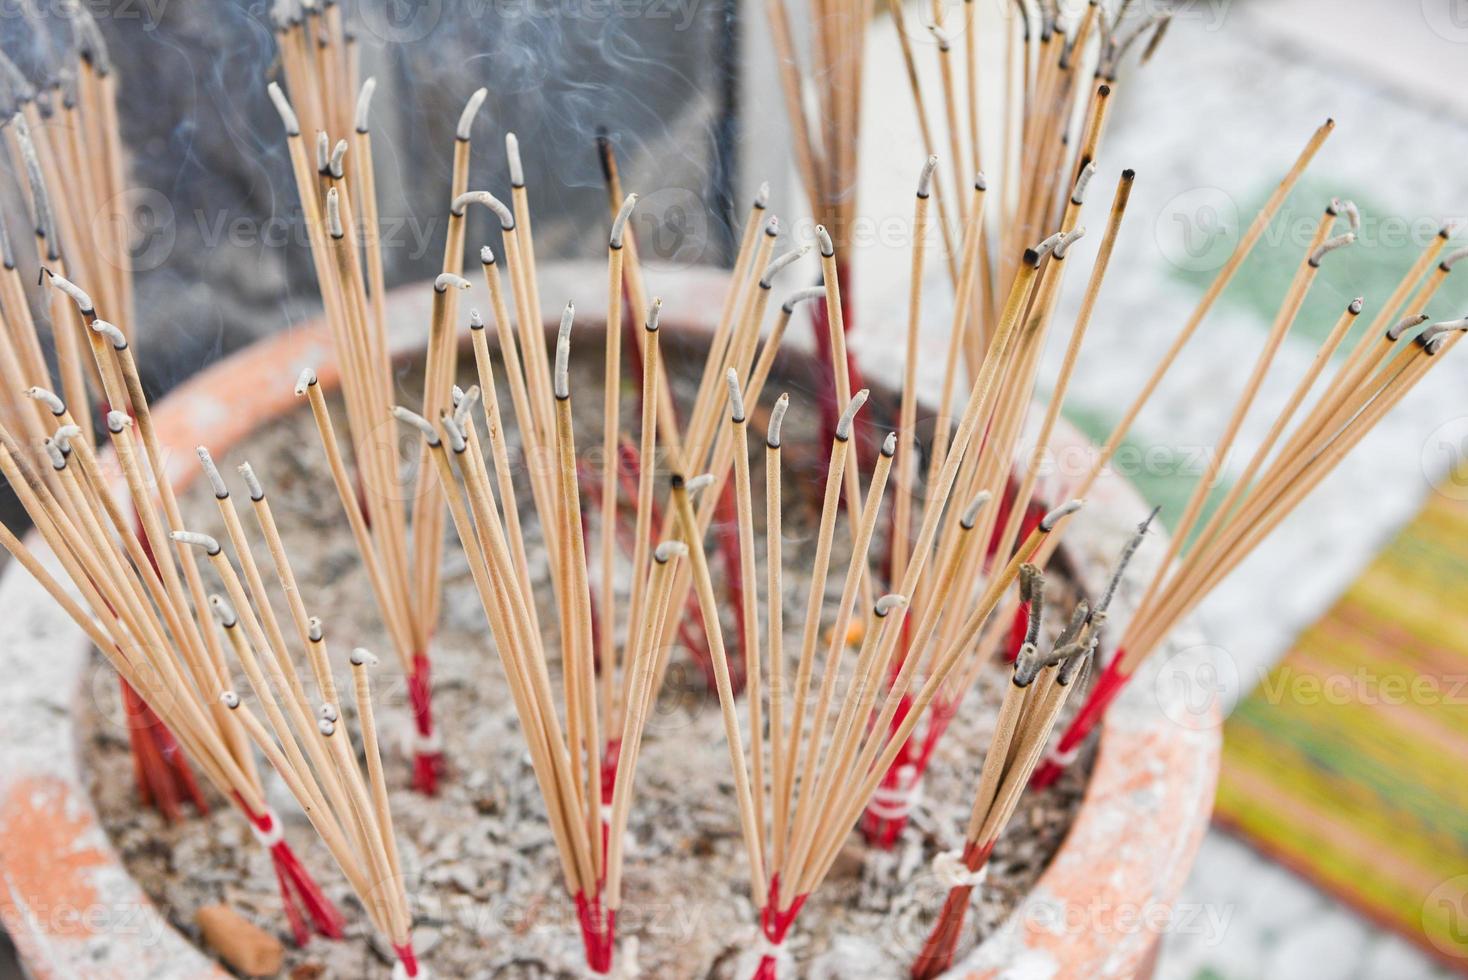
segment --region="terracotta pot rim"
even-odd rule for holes
[[[0,913],[28,969],[36,976],[180,977],[225,976],[218,966],[169,924],[128,874],[101,824],[87,789],[72,708],[90,662],[90,644],[26,573],[12,561],[0,577],[0,609],[20,611],[0,618],[0,670],[15,681],[0,687],[0,712],[18,723],[0,753]],[[1221,740],[1216,716],[1191,729],[1175,725],[1167,714],[1184,693],[1155,686],[1146,667],[1107,715],[1085,800],[1065,841],[1033,889],[1005,925],[969,954],[950,976],[987,977],[1020,960],[1037,966],[1036,976],[1132,977],[1156,943],[1157,932],[1104,928],[1105,908],[1170,905],[1181,886],[1209,819]],[[169,455],[169,476],[180,490],[199,474],[192,448],[206,437],[218,455],[296,406],[292,383],[302,367],[315,367],[323,384],[334,388],[339,379],[325,325],[318,320],[259,341],[195,375],[155,406],[154,419]],[[1121,477],[1107,474],[1096,484],[1087,511],[1116,518],[1116,540],[1098,541],[1071,532],[1061,552],[1112,554],[1127,526],[1147,509],[1138,494]],[[697,300],[723,281],[721,272],[682,270],[684,301],[666,309],[701,310],[711,305]],[[553,266],[546,278],[573,295],[592,264]],[[427,307],[427,287],[409,286],[389,296],[394,308]],[[1082,585],[1094,591],[1100,584],[1085,561],[1072,561]],[[605,303],[576,301],[584,319],[602,321]],[[1058,437],[1062,448],[1085,448],[1085,439],[1068,427]],[[402,355],[412,352],[415,338],[398,335],[391,346]],[[89,925],[78,916],[99,908],[101,916]],[[680,328],[676,316],[665,318],[670,336]],[[702,327],[697,316],[683,320],[684,330]],[[40,863],[27,858],[41,847],[48,852]],[[32,534],[30,542],[45,559],[49,554]],[[424,322],[410,312],[393,320]]]

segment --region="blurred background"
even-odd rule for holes
[[[1321,329],[1355,295],[1380,298],[1445,221],[1467,217],[1468,4],[1462,0],[1140,0],[1135,6],[1173,11],[1174,25],[1153,60],[1124,74],[1098,181],[1135,167],[1136,192],[1066,414],[1087,433],[1103,436],[1310,132],[1329,115],[1339,126],[1284,213],[1132,433],[1137,483],[1158,503],[1177,502],[1189,489],[1188,447],[1208,443],[1262,334],[1299,245],[1292,230],[1336,195],[1356,200],[1364,213],[1362,244],[1324,272],[1262,398],[1277,400],[1311,355]],[[1217,670],[1207,678],[1167,675],[1224,707],[1226,754],[1218,820],[1163,937],[1157,976],[1182,980],[1434,977],[1468,969],[1468,936],[1444,931],[1434,903],[1468,910],[1468,811],[1456,764],[1468,729],[1468,693],[1446,669],[1431,704],[1394,704],[1386,721],[1355,685],[1331,714],[1297,719],[1335,740],[1302,735],[1269,682],[1339,649],[1328,630],[1371,574],[1390,580],[1390,561],[1422,561],[1423,544],[1447,535],[1433,502],[1467,498],[1459,465],[1468,454],[1468,367],[1460,357],[1430,377],[1201,611]],[[555,259],[593,258],[602,251],[607,204],[594,139],[603,130],[617,147],[625,185],[644,194],[636,219],[644,254],[667,267],[730,262],[747,203],[763,180],[792,236],[808,235],[761,4],[736,0],[366,0],[351,7],[364,73],[380,82],[372,112],[389,284],[419,282],[439,265],[454,122],[471,91],[490,90],[476,127],[472,187],[507,192],[503,132],[518,132],[531,185],[539,249]],[[159,392],[230,351],[313,316],[316,295],[279,122],[263,86],[278,70],[268,4],[207,0],[88,0],[118,70],[137,293],[134,329]],[[868,44],[859,198],[870,234],[852,239],[859,323],[851,347],[871,373],[882,376],[906,312],[907,241],[881,229],[907,219],[921,151],[891,24],[878,14]],[[0,17],[0,47],[28,78],[49,78],[67,45],[46,0],[11,0]],[[1440,650],[1468,661],[1468,625],[1452,604],[1415,610],[1441,627]],[[1432,308],[1437,319],[1468,313],[1468,288],[1450,282]],[[1262,420],[1241,434],[1240,460],[1264,434]],[[467,234],[472,244],[495,234],[479,213]],[[933,303],[930,337],[941,338],[945,313]],[[26,213],[6,180],[8,213]],[[1467,575],[1461,562],[1444,564],[1444,576]],[[0,954],[0,977],[16,971]]]

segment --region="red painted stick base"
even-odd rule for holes
[[[584,892],[578,892],[575,897],[577,916],[581,930],[588,968],[595,974],[604,975],[611,971],[615,936],[615,911],[603,909],[599,895],[588,898]]]
[[[345,919],[325,895],[284,839],[278,821],[270,812],[253,813],[236,794],[235,801],[250,821],[258,839],[269,851],[282,895],[283,908],[297,946],[306,946],[312,931],[331,939],[343,939]]]
[[[1055,756],[1045,759],[1032,775],[1029,788],[1040,791],[1053,784],[1059,777],[1068,763],[1062,761],[1073,757],[1083,741],[1099,724],[1107,710],[1131,675],[1122,673],[1120,667],[1125,650],[1118,648],[1110,663],[1097,679],[1081,709],[1064,732],[1055,750]]]
[[[431,703],[431,685],[429,660],[425,653],[419,652],[412,657],[412,668],[408,678],[408,693],[414,721],[414,729],[420,746],[436,745]],[[414,751],[412,785],[415,790],[428,796],[436,795],[439,780],[443,772],[443,761],[442,752],[436,748],[420,748]]]
[[[973,885],[959,885],[950,889],[933,928],[909,973],[914,980],[931,980],[950,968],[954,958],[973,889]],[[993,841],[986,845],[966,843],[962,861],[970,872],[977,872],[987,861],[993,847]]]
[[[770,947],[779,947],[783,944],[796,917],[808,898],[807,893],[795,896],[788,909],[780,910],[778,906],[779,898],[779,873],[772,876],[767,904],[760,912],[760,930]],[[752,976],[752,980],[778,980],[778,960],[775,952],[766,952],[760,959]]]
[[[182,804],[191,802],[200,815],[209,813],[208,804],[174,736],[135,690],[124,679],[119,678],[140,800],[143,805],[155,807],[169,823],[182,819]]]

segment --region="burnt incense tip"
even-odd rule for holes
[[[196,454],[217,499],[224,500],[229,498],[230,492],[207,447],[199,444],[196,448]]]
[[[95,310],[91,297],[83,290],[67,278],[48,269],[43,267],[42,272],[49,280],[52,285],[59,289],[75,303],[81,313],[86,314],[93,314]]]
[[[469,326],[471,330],[481,330],[485,328],[485,323],[480,311],[476,308],[470,308],[468,316]]]
[[[125,350],[128,346],[127,338],[117,326],[105,320],[97,319],[91,323],[91,329],[95,332],[106,338],[117,351]]]
[[[479,254],[482,265],[493,265],[496,261],[494,253],[490,246],[486,245],[481,247]]]
[[[939,51],[946,54],[951,50],[951,37],[941,26],[931,23],[926,25],[929,32],[931,33],[938,45]]]
[[[1076,499],[1058,507],[1043,516],[1039,524],[1039,529],[1043,532],[1048,533],[1052,531],[1060,521],[1081,509],[1084,501]]]
[[[783,312],[787,315],[793,314],[795,306],[800,303],[825,297],[824,287],[817,286],[815,287],[804,287],[791,294],[782,305]]]
[[[764,228],[764,233],[769,237],[774,238],[778,236],[780,226],[778,217],[772,215],[766,222]]]
[[[447,437],[450,448],[456,455],[465,452],[467,448],[467,442],[466,435],[453,416],[443,412],[440,416],[440,426]]]
[[[788,409],[790,400],[788,393],[782,393],[776,400],[771,409],[768,423],[766,443],[769,449],[779,449],[781,445],[781,434],[783,422]]]
[[[318,377],[313,368],[308,367],[301,370],[299,375],[294,390],[295,395],[299,397],[305,395],[311,387],[318,383]]]
[[[840,417],[835,428],[835,440],[842,442],[848,441],[850,436],[855,417],[869,397],[869,389],[863,388],[852,396],[845,410]]]
[[[469,141],[473,120],[487,97],[487,88],[481,87],[472,94],[467,101],[460,115],[456,129],[456,138],[460,141]]]
[[[874,603],[874,615],[879,618],[884,618],[894,610],[905,606],[908,602],[908,598],[904,595],[897,593],[889,593],[881,596]]]
[[[660,564],[665,564],[676,557],[686,557],[688,553],[688,548],[682,541],[670,540],[659,543],[654,550],[654,559]]]
[[[109,431],[115,434],[121,433],[124,429],[129,427],[133,424],[131,419],[126,413],[114,410],[107,413],[106,422]]]
[[[569,301],[563,311],[557,335],[553,381],[554,395],[559,401],[569,399],[569,368],[570,338],[574,320],[574,304]]]
[[[1454,320],[1448,321],[1440,321],[1432,324],[1425,329],[1420,338],[1424,345],[1429,344],[1435,339],[1451,333],[1468,330],[1468,316]]]
[[[1311,254],[1308,261],[1312,267],[1319,267],[1320,263],[1324,256],[1339,249],[1350,245],[1356,241],[1356,235],[1352,232],[1347,232],[1326,240]]]
[[[348,142],[344,139],[339,139],[333,148],[328,163],[328,170],[332,178],[338,180],[342,179],[344,175],[344,158],[348,149]]]
[[[728,391],[731,419],[735,424],[743,424],[746,420],[745,407],[737,370],[731,367],[727,371],[725,380]]]
[[[1101,98],[1109,97],[1112,91],[1110,84],[1102,83],[1097,87],[1097,95]]]
[[[1082,225],[1063,235],[1053,248],[1053,257],[1058,260],[1063,260],[1070,246],[1085,235],[1086,230]]]
[[[69,423],[58,427],[53,437],[63,454],[70,455],[73,441],[82,437],[81,427],[73,423]]]
[[[688,479],[684,485],[686,492],[691,495],[699,492],[709,487],[713,484],[715,479],[713,473],[704,473],[689,479]]]
[[[1364,297],[1358,296],[1348,304],[1347,311],[1351,316],[1359,315],[1364,307]]]
[[[270,82],[267,89],[270,98],[282,122],[288,137],[295,138],[301,135],[299,121],[290,103],[277,82]]]
[[[456,404],[453,416],[455,424],[466,431],[470,414],[475,406],[480,402],[482,392],[478,384],[470,386],[467,391],[461,392]]]
[[[237,693],[233,691],[227,690],[220,694],[220,700],[228,709],[233,710],[237,709],[240,705],[241,701]]]
[[[771,190],[770,185],[768,181],[762,181],[757,190],[753,204],[753,207],[758,210],[764,210],[768,206]]]
[[[44,388],[33,386],[25,390],[25,394],[29,397],[44,404],[55,416],[63,416],[66,412],[66,407],[63,401],[53,392]]]
[[[821,256],[824,258],[830,258],[834,256],[835,252],[834,245],[827,229],[822,225],[817,225],[815,232]]]
[[[328,703],[323,703],[318,710],[320,718],[333,723],[339,721],[339,713],[335,705]]]
[[[1029,686],[1034,680],[1041,666],[1035,644],[1025,641],[1016,655],[1013,668],[1012,681],[1016,687],[1024,688]]]
[[[307,622],[307,632],[308,640],[313,643],[318,643],[322,642],[324,635],[323,625],[321,619],[316,616],[310,616]]]
[[[365,134],[369,132],[370,111],[371,103],[376,87],[375,77],[368,77],[363,83],[359,91],[355,109],[354,120],[355,129],[359,133]]]
[[[401,405],[391,408],[392,415],[398,421],[416,428],[423,436],[430,446],[437,446],[441,444],[440,438],[435,428],[427,419]]]
[[[645,330],[650,333],[658,331],[660,323],[660,318],[662,306],[662,300],[658,297],[654,297],[650,305],[644,322]]]
[[[48,437],[43,440],[43,448],[55,471],[61,471],[65,469],[67,464],[67,458],[53,438]]]
[[[515,219],[512,211],[503,202],[487,191],[468,191],[452,200],[450,210],[455,217],[462,217],[469,204],[480,204],[493,212],[500,222],[502,231],[512,231],[515,227]]]
[[[803,257],[810,251],[811,245],[802,245],[775,258],[767,265],[759,281],[760,288],[770,289],[774,278],[779,272]]]
[[[320,718],[317,723],[317,727],[320,734],[324,737],[330,737],[334,735],[336,728],[335,723],[330,720],[325,718]]]
[[[258,502],[265,498],[265,491],[250,463],[244,462],[237,467],[237,471],[245,482],[251,501]]]
[[[507,132],[505,136],[505,143],[506,155],[512,188],[520,188],[525,186],[524,170],[517,135],[513,132]]]
[[[1428,356],[1434,356],[1438,354],[1447,341],[1447,335],[1439,335],[1423,343],[1423,348]]]
[[[207,534],[183,530],[170,532],[169,537],[175,542],[202,549],[211,557],[219,555],[222,550],[218,540]]]
[[[897,433],[894,431],[888,433],[881,446],[881,455],[887,458],[892,458],[895,454],[897,443]]]
[[[609,237],[609,249],[622,249],[627,224],[638,199],[637,193],[628,193],[613,221]]]
[[[1150,526],[1160,513],[1162,506],[1159,504],[1154,506],[1145,519],[1138,524],[1137,531],[1138,535],[1144,534],[1149,530]]]
[[[938,163],[938,156],[929,154],[920,174],[916,195],[920,198],[926,198],[930,195],[932,178]]]
[[[1440,266],[1441,270],[1448,273],[1456,264],[1468,256],[1468,246],[1456,250],[1448,255],[1441,261]]]
[[[316,157],[318,174],[329,175],[329,163],[330,143],[328,134],[324,131],[318,129],[316,139]]]
[[[1038,266],[1042,255],[1034,248],[1026,248],[1022,257],[1024,263],[1032,267]]]
[[[598,157],[605,183],[610,184],[614,180],[615,166],[614,154],[612,149],[608,132],[605,126],[598,125],[595,138],[597,149]]]
[[[1071,197],[1071,202],[1075,207],[1084,205],[1086,191],[1097,169],[1095,162],[1091,161],[1084,166],[1077,177]]]
[[[1133,168],[1127,168],[1122,171],[1122,180],[1123,180],[1129,183],[1135,180],[1136,172]]]
[[[446,292],[450,286],[463,290],[470,288],[471,284],[468,280],[454,273],[444,272],[437,276],[434,282],[434,290],[439,293]]]
[[[982,509],[989,501],[992,495],[988,490],[979,491],[960,517],[960,526],[965,530],[972,530],[976,523],[979,514]]]
[[[1430,317],[1427,313],[1423,312],[1404,317],[1388,329],[1385,334],[1387,341],[1396,342],[1408,330],[1428,321]]]
[[[374,666],[378,663],[378,659],[369,649],[362,647],[355,647],[349,655],[349,661],[353,666],[360,667]]]
[[[340,240],[345,234],[340,212],[340,202],[337,187],[330,187],[327,192],[325,200],[328,233],[333,239]]]
[[[1051,254],[1064,238],[1064,232],[1057,231],[1048,236],[1035,246],[1035,250],[1039,256],[1043,257],[1048,254]]]

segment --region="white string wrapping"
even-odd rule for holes
[[[250,828],[256,839],[261,845],[268,849],[275,847],[283,842],[283,831],[281,822],[276,813],[271,809],[267,808],[264,812],[264,818],[269,822],[270,830],[263,830],[255,821],[250,821]]]
[[[974,888],[983,884],[987,876],[987,864],[974,871],[970,871],[963,860],[963,852],[959,850],[951,850],[937,854],[932,861],[933,872],[943,885],[951,889],[963,887]]]
[[[896,785],[888,787],[879,787],[873,794],[867,808],[869,813],[880,819],[895,821],[905,820],[922,799],[923,793],[923,781],[912,765],[908,764],[901,767],[897,773]]]
[[[1075,761],[1079,754],[1080,747],[1076,746],[1062,753],[1058,743],[1048,749],[1045,760],[1063,768],[1069,766]]]
[[[440,730],[436,727],[430,734],[425,736],[419,732],[416,726],[410,723],[405,740],[406,747],[409,753],[415,755],[432,755],[441,753],[443,744]]]

